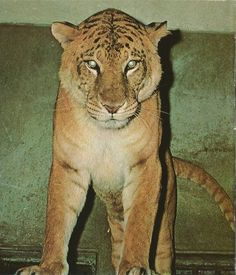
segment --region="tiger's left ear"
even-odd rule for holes
[[[166,21],[159,23],[155,22],[151,23],[150,24],[146,26],[147,31],[150,39],[153,43],[153,44],[157,45],[161,38],[166,36],[170,34],[171,34],[171,32],[167,30],[167,21]]]

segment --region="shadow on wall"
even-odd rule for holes
[[[163,130],[163,134],[162,147],[166,148],[170,148],[171,138],[170,111],[170,90],[174,83],[175,79],[171,58],[171,49],[177,44],[181,42],[182,36],[180,30],[172,30],[170,35],[163,38],[159,43],[158,48],[158,52],[161,59],[162,68],[163,72],[162,78],[160,82],[159,87],[161,99],[162,110],[161,117],[164,125]]]
[[[181,41],[181,33],[178,29],[173,31],[171,31],[171,35],[163,38],[160,42],[158,46],[158,51],[161,61],[163,73],[159,88],[161,100],[161,118],[164,126],[163,129],[163,134],[162,141],[159,154],[163,166],[162,185],[161,193],[158,210],[156,217],[156,220],[153,232],[152,241],[149,258],[151,268],[154,268],[155,264],[155,260],[157,247],[158,243],[158,237],[163,214],[164,212],[164,207],[167,191],[167,184],[168,174],[167,168],[165,164],[165,152],[169,149],[171,141],[171,136],[170,113],[170,91],[175,79],[173,70],[172,66],[171,55],[171,50],[175,45]]]

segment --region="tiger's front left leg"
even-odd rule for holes
[[[108,219],[111,235],[112,255],[112,264],[115,270],[116,274],[118,274],[118,271],[120,262],[121,254],[123,246],[124,228],[124,222],[119,219],[111,214],[108,213]]]
[[[84,205],[89,184],[89,177],[86,172],[81,171],[74,169],[65,163],[54,159],[52,167],[48,193],[48,198],[45,240],[43,250],[43,254],[41,262],[39,266],[33,266],[22,268],[16,274],[27,275],[64,275],[68,274],[67,256],[69,239],[78,217]]]
[[[122,255],[118,275],[133,274],[141,274],[144,269],[147,273],[149,270],[149,255],[152,237],[153,229],[155,221],[160,193],[161,171],[161,165],[155,154],[144,162],[136,167],[134,167],[131,173],[130,179],[123,191],[124,221],[124,238]]]

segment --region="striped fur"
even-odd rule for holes
[[[162,140],[161,102],[157,88],[162,74],[160,59],[156,51],[159,40],[168,34],[165,22],[145,25],[121,11],[110,9],[101,12],[90,17],[77,26],[66,23],[53,23],[52,33],[64,49],[60,71],[60,86],[54,119],[53,158],[48,193],[46,232],[42,260],[40,266],[24,268],[18,272],[24,275],[33,274],[68,274],[68,265],[66,260],[71,233],[85,202],[88,188],[91,183],[97,194],[106,205],[111,233],[112,251],[112,261],[116,274],[122,275],[155,274],[171,274],[174,253],[173,242],[173,230],[176,207],[176,191],[174,167],[177,175],[189,178],[203,185],[219,205],[232,225],[232,208],[226,195],[209,175],[197,167],[172,157],[169,150],[160,154],[159,150]],[[151,261],[150,246],[154,256]]]
[[[235,231],[234,220],[234,207],[232,201],[224,190],[215,179],[202,168],[187,161],[174,157],[173,159],[174,169],[177,176],[188,179],[197,183],[209,193],[209,194],[215,201],[224,215],[229,224],[233,231]]]

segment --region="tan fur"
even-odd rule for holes
[[[224,190],[212,176],[207,173],[204,169],[187,161],[174,157],[173,159],[174,169],[177,176],[184,178],[189,179],[197,183],[202,187],[205,188],[210,195],[215,201],[224,215],[229,224],[233,231],[235,230],[234,221],[234,207],[232,201]]]
[[[157,42],[168,33],[165,23],[159,24],[144,25],[126,14],[116,10],[106,10],[89,18],[78,26],[56,23],[52,27],[52,32],[64,49],[60,72],[60,87],[56,105],[54,121],[53,158],[48,194],[46,232],[41,266],[22,269],[22,274],[30,274],[34,271],[38,274],[67,274],[68,270],[66,259],[71,232],[84,205],[88,188],[91,182],[96,193],[106,204],[111,233],[112,249],[112,261],[117,275],[142,274],[142,269],[150,273],[149,256],[151,243],[156,232],[153,232],[162,189],[163,169],[167,171],[166,192],[159,232],[155,256],[155,270],[160,274],[171,274],[173,254],[173,231],[176,203],[175,177],[171,155],[168,149],[161,157],[159,150],[162,140],[161,104],[159,94],[156,88],[161,78],[161,70],[160,59],[156,52]],[[199,171],[188,173],[189,166],[174,158],[174,166],[178,175],[198,181]],[[222,203],[225,194],[220,191],[223,197],[215,198],[226,212],[228,205]],[[206,185],[211,191],[211,178]],[[130,60],[135,60],[134,66]],[[232,216],[228,219],[232,222]]]

